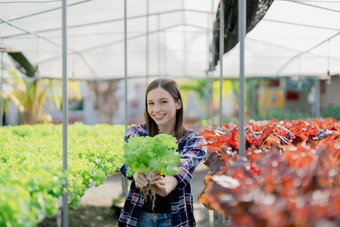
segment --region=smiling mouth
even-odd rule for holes
[[[160,114],[162,115],[154,115],[154,117],[156,120],[160,120],[164,118],[165,114]]]

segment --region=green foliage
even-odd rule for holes
[[[67,174],[69,187],[69,206],[76,208],[84,192],[93,182],[95,186],[103,184],[107,176],[109,176],[122,165],[124,127],[120,125],[113,126],[105,125],[88,126],[78,123],[68,127],[68,170],[65,174],[62,169],[62,126],[49,124],[43,125],[26,125],[11,127],[0,127],[0,226],[35,226],[42,216],[51,216],[57,212],[57,201],[64,193],[63,185]]]
[[[19,117],[22,124],[33,124],[36,122],[43,123],[47,123],[51,122],[51,116],[44,111],[46,100],[48,100],[50,104],[54,103],[58,109],[61,109],[62,95],[61,88],[62,84],[61,81],[46,79],[28,78],[24,76],[20,76],[17,71],[8,71],[8,73],[12,78],[8,80],[4,80],[4,82],[9,89],[4,89],[3,95],[5,104],[9,102],[15,105],[18,109],[20,114]],[[78,101],[82,100],[81,99],[78,82],[68,81],[68,85],[71,96],[70,97],[74,98]]]
[[[324,118],[333,118],[337,120],[340,120],[340,105],[332,105],[328,107],[322,112],[321,116]]]
[[[160,134],[153,137],[133,137],[129,139],[129,142],[124,144],[125,156],[125,164],[128,166],[127,175],[131,176],[137,171],[147,174],[152,171],[160,171],[161,175],[172,176],[178,173],[178,165],[180,160],[181,154],[176,151],[178,147],[175,137],[165,134]]]
[[[186,83],[180,83],[180,88],[183,93],[189,91],[194,91],[198,93],[201,99],[203,99],[205,95],[204,91],[205,93],[206,80],[200,79],[194,79],[196,80],[191,79],[187,81],[184,82]]]

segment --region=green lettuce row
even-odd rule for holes
[[[69,204],[76,209],[84,192],[93,181],[96,186],[103,184],[107,176],[112,175],[122,164],[124,127],[120,125],[102,125],[88,126],[79,123],[69,126],[68,135],[68,172],[63,174],[62,167],[62,125],[27,125],[11,127],[0,127],[0,226],[35,226],[41,216],[51,216],[57,212],[57,200],[64,192],[63,185],[65,176],[67,173],[69,186]]]

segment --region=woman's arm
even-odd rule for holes
[[[200,162],[205,156],[206,152],[206,142],[204,138],[200,135],[197,133],[192,133],[186,140],[181,143],[184,143],[182,150],[179,152],[183,152],[178,169],[179,167],[179,173],[174,176],[178,182],[178,183],[177,187],[180,189],[184,188],[190,181],[192,178],[192,174]]]

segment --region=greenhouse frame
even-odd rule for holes
[[[1,77],[1,89],[4,80],[10,80],[12,76],[8,72],[17,66],[12,53],[22,53],[33,65],[31,78],[63,79],[64,105],[67,105],[67,89],[66,80],[109,81],[125,79],[125,98],[128,94],[127,85],[129,79],[145,78],[146,82],[155,77],[217,79],[223,82],[223,78],[240,78],[240,85],[245,78],[261,78],[302,77],[315,78],[317,91],[316,108],[320,108],[319,94],[320,90],[319,79],[330,79],[340,74],[340,28],[338,22],[340,18],[340,3],[335,1],[275,0],[258,24],[245,36],[245,21],[239,20],[240,42],[225,54],[221,54],[216,66],[212,65],[214,52],[213,44],[214,26],[217,14],[224,15],[222,11],[218,12],[219,0],[208,1],[204,0],[144,0],[117,1],[109,0],[73,0],[65,1],[44,0],[34,1],[28,0],[16,1],[0,1]],[[67,123],[64,122],[64,165],[67,170]],[[240,125],[244,125],[244,98],[240,98]],[[64,206],[64,225],[67,226],[67,206]],[[240,145],[244,144],[243,133],[240,129]],[[27,68],[22,71],[24,76],[29,76]],[[222,37],[219,42],[222,49],[224,40]],[[240,86],[240,94],[244,94],[244,87]],[[67,119],[66,108],[62,119]],[[67,193],[63,202],[67,205]],[[125,104],[125,114],[129,110]],[[222,125],[222,118],[220,113],[220,125]],[[240,17],[245,19],[245,13]],[[245,150],[241,145],[240,150]]]

